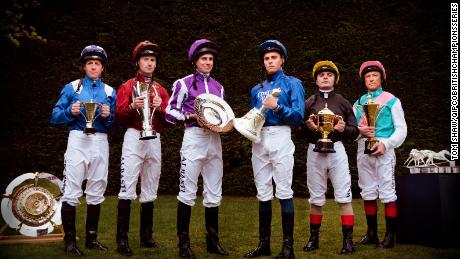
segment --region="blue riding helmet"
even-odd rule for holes
[[[81,63],[83,63],[87,61],[87,60],[94,59],[99,60],[103,63],[107,62],[108,57],[106,52],[102,47],[95,45],[91,45],[87,46],[82,50],[80,58]]]
[[[288,56],[287,51],[287,50],[283,44],[277,40],[268,40],[259,45],[258,52],[258,53],[261,59],[263,59],[264,54],[268,52],[275,51],[279,53],[284,59],[286,61]]]

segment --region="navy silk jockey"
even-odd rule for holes
[[[294,210],[292,184],[295,147],[291,139],[291,126],[302,124],[304,115],[304,89],[300,80],[284,73],[283,66],[287,58],[287,51],[284,45],[276,40],[267,40],[260,45],[258,49],[259,58],[263,64],[267,79],[254,86],[251,91],[251,108],[259,108],[263,105],[267,108],[264,115],[266,119],[261,132],[261,141],[257,143],[253,142],[252,147],[252,163],[255,183],[257,190],[257,198],[259,202],[259,243],[257,247],[243,256],[247,258],[271,255],[270,244],[272,211],[273,187],[272,180],[274,180],[276,187],[275,195],[280,201],[282,213],[283,246],[277,258],[294,258],[293,245]],[[279,98],[271,95],[274,89],[281,90]]]

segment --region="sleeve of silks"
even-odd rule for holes
[[[118,94],[116,99],[115,120],[118,125],[126,126],[133,117],[134,116],[136,111],[130,107],[130,105],[132,101],[132,89],[130,86],[129,81],[127,81],[119,87]]]
[[[361,118],[363,115],[363,109],[359,104],[359,98],[353,105],[353,107],[352,107],[354,115],[356,119],[357,127],[360,127],[359,125]],[[357,137],[354,140],[356,141],[363,137],[360,133],[358,128],[358,133]]]
[[[182,107],[183,102],[187,97],[188,92],[185,84],[181,83],[181,80],[177,80],[173,85],[171,97],[165,110],[165,120],[170,123],[176,124],[180,124],[185,122],[185,115],[183,114]]]
[[[54,106],[51,114],[50,123],[54,125],[63,125],[68,124],[74,121],[75,117],[71,113],[71,108],[74,92],[73,86],[69,83],[70,84],[65,85],[60,94],[57,102]]]
[[[108,117],[106,118],[105,119],[105,127],[110,130],[113,130],[114,126],[115,119],[116,101],[116,93],[115,89],[112,89],[112,92],[110,96],[107,96],[107,100],[105,104],[109,105],[110,109],[110,113]]]
[[[285,105],[279,104],[279,108],[276,111],[277,116],[292,126],[299,125],[303,122],[304,113],[305,109],[305,92],[301,82],[302,81],[296,80],[291,83],[291,93],[289,101],[290,103],[290,107]]]
[[[395,131],[393,133],[389,138],[380,140],[385,146],[386,150],[393,149],[399,147],[404,141],[407,135],[407,127],[406,122],[404,117],[404,113],[400,100],[398,99],[393,105],[391,110],[392,114],[392,118]]]
[[[169,125],[168,124],[165,119],[166,111],[170,98],[168,93],[166,89],[164,87],[160,86],[159,86],[158,90],[158,94],[159,94],[162,100],[160,107],[160,108],[155,111],[155,118],[159,124],[163,127],[167,127]]]
[[[345,105],[346,106],[345,110],[346,110],[345,114],[346,118],[342,118],[345,120],[346,125],[344,131],[342,132],[344,139],[351,141],[353,141],[357,139],[360,133],[357,127],[357,121],[355,116],[354,109],[349,102],[345,100],[344,106]]]

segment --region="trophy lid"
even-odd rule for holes
[[[335,115],[327,106],[327,102],[325,105],[325,108],[324,108],[318,112],[318,115]]]

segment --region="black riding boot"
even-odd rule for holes
[[[245,258],[253,258],[263,256],[270,256],[271,254],[270,244],[271,228],[272,213],[271,206],[271,200],[266,202],[259,202],[259,242],[256,248],[249,252],[244,255]],[[269,207],[269,209],[263,210],[261,208],[263,203],[267,203],[264,205]]]
[[[118,205],[117,228],[117,233],[116,237],[117,245],[117,252],[123,255],[128,256],[134,255],[129,246],[128,239],[129,225],[131,205],[131,200],[120,199]]]
[[[146,247],[151,248],[158,247],[157,243],[153,240],[152,236],[153,230],[153,215],[154,203],[152,202],[148,202],[146,203],[141,203],[140,229],[140,234],[141,244],[140,242],[141,247]]]
[[[177,233],[179,241],[178,245],[179,249],[179,256],[184,259],[194,259],[195,257],[192,250],[190,246],[189,229],[191,214],[191,207],[179,201],[178,205],[177,216]]]
[[[65,248],[65,252],[69,255],[81,256],[84,254],[76,247],[76,228],[75,224],[76,212],[76,208],[70,205],[66,202],[62,202],[61,215],[65,236],[64,234]]]
[[[390,248],[394,247],[395,235],[396,221],[396,217],[385,217],[386,221],[386,233],[384,239],[379,245],[379,247],[384,248]]]
[[[310,224],[310,237],[303,249],[304,251],[309,252],[315,250],[319,248],[319,235],[321,224]]]
[[[368,227],[366,235],[358,242],[361,244],[369,244],[378,245],[379,243],[377,228],[377,216],[375,215],[366,215],[367,223]]]
[[[100,214],[100,204],[96,204],[98,205],[87,205],[86,231],[86,240],[85,244],[87,249],[93,249],[102,251],[106,251],[109,249],[97,240],[97,235],[98,225]]]
[[[282,215],[282,219],[283,239],[283,243],[281,252],[276,256],[276,259],[284,259],[295,258],[293,248],[293,237],[294,217],[294,213],[289,213],[283,212]]]
[[[218,219],[219,207],[214,207],[212,208],[205,208],[205,224],[207,232],[206,238],[207,250],[210,254],[211,253],[219,255],[227,256],[230,254],[222,248],[219,241],[218,230]]]
[[[341,251],[341,254],[350,254],[354,252],[353,241],[352,242],[353,226],[351,225],[342,225],[343,241],[343,247]]]

